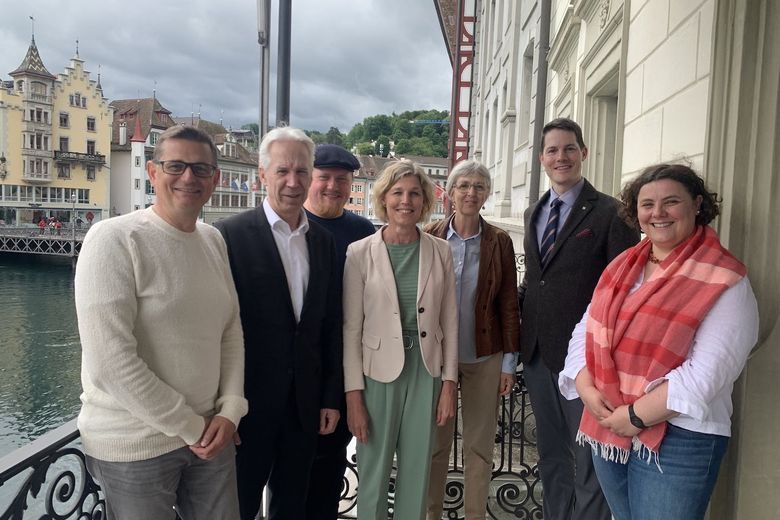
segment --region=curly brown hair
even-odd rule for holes
[[[699,196],[703,198],[695,220],[696,225],[707,225],[720,213],[719,206],[722,201],[716,192],[709,191],[702,177],[687,165],[681,164],[662,163],[647,167],[641,174],[632,181],[625,185],[620,194],[621,206],[619,210],[621,216],[627,224],[639,230],[637,209],[639,193],[642,187],[648,183],[664,179],[674,180],[684,186],[694,200]]]

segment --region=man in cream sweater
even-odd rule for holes
[[[217,150],[208,135],[192,127],[175,126],[160,135],[152,160],[146,166],[158,199],[152,207],[95,224],[85,239],[75,274],[75,297],[82,348],[82,407],[78,421],[89,470],[105,492],[108,520],[175,519],[174,504],[185,519],[238,519],[235,467],[234,435],[240,419],[248,411],[243,392],[244,364],[243,339],[237,299],[224,242],[217,230],[196,220],[218,181]]]

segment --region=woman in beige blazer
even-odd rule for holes
[[[357,452],[360,481],[357,504],[358,519],[387,519],[387,493],[395,454],[397,466],[394,500],[394,517],[411,520],[424,518],[426,497],[435,424],[443,425],[455,415],[457,368],[457,314],[452,257],[449,246],[445,241],[420,232],[416,225],[429,215],[434,202],[432,183],[418,165],[410,161],[399,161],[387,167],[376,181],[372,197],[377,216],[388,222],[376,234],[349,245],[344,274],[344,369],[348,427],[358,440]]]

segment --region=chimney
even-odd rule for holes
[[[119,123],[119,145],[122,146],[127,144],[127,127],[125,122],[124,121]]]

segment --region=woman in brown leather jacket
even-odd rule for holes
[[[426,226],[425,231],[448,241],[453,255],[459,316],[458,375],[461,390],[465,484],[464,500],[466,520],[484,519],[492,466],[499,397],[510,393],[515,383],[519,329],[519,319],[517,299],[517,276],[513,243],[506,232],[485,222],[478,214],[491,191],[491,179],[488,170],[475,160],[460,162],[452,171],[447,181],[447,192],[454,206],[454,214],[449,218]],[[427,520],[439,520],[442,514],[444,490],[455,421],[450,421],[447,425],[437,428],[428,495]]]

